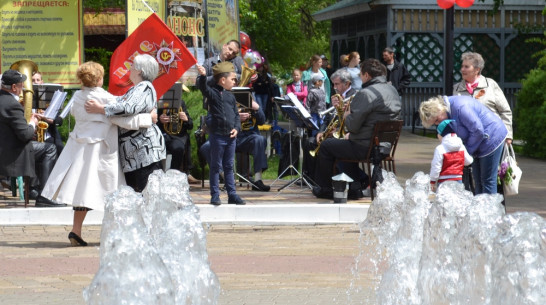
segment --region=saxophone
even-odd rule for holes
[[[333,131],[334,131],[337,126],[339,122],[338,118],[333,118],[331,122],[329,124],[325,131],[318,140],[318,146],[313,150],[309,152],[312,157],[315,157],[317,154],[320,148],[320,146],[324,139]]]

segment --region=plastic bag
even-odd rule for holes
[[[522,174],[522,171],[517,164],[515,154],[513,148],[511,144],[505,144],[503,155],[501,161],[501,169],[503,168],[503,164],[505,169],[504,176],[502,179],[504,182],[504,195],[506,196],[517,195]]]

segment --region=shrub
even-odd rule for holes
[[[515,119],[518,123],[517,136],[525,141],[523,148],[523,153],[529,156],[541,158],[546,158],[546,137],[543,131],[546,130],[546,85],[546,54],[539,61],[538,67],[530,71],[522,81],[522,88],[517,96],[518,101],[515,111]],[[546,45],[546,39],[542,41]]]

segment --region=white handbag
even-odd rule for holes
[[[505,176],[504,183],[504,195],[506,196],[517,195],[522,174],[522,170],[518,166],[516,160],[515,154],[513,148],[511,144],[505,144],[502,158],[500,163],[507,163],[510,170],[511,168],[511,172],[508,170],[506,174],[510,174],[510,178],[508,180]]]

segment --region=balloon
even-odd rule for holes
[[[240,33],[240,38],[239,36],[241,46],[245,46],[247,49],[251,48],[251,42],[250,38],[248,34],[242,31]]]
[[[452,7],[455,3],[455,0],[437,0],[437,5],[444,9],[448,9]]]
[[[241,46],[241,54],[244,56],[248,50],[249,49],[251,48],[251,41],[249,36],[247,33],[240,31],[240,36],[239,38]]]
[[[243,58],[248,67],[251,68],[255,69],[263,64],[263,58],[259,52],[254,50],[248,49],[245,54]]]
[[[461,7],[463,8],[467,8],[473,5],[474,1],[475,0],[456,0],[456,4]]]

